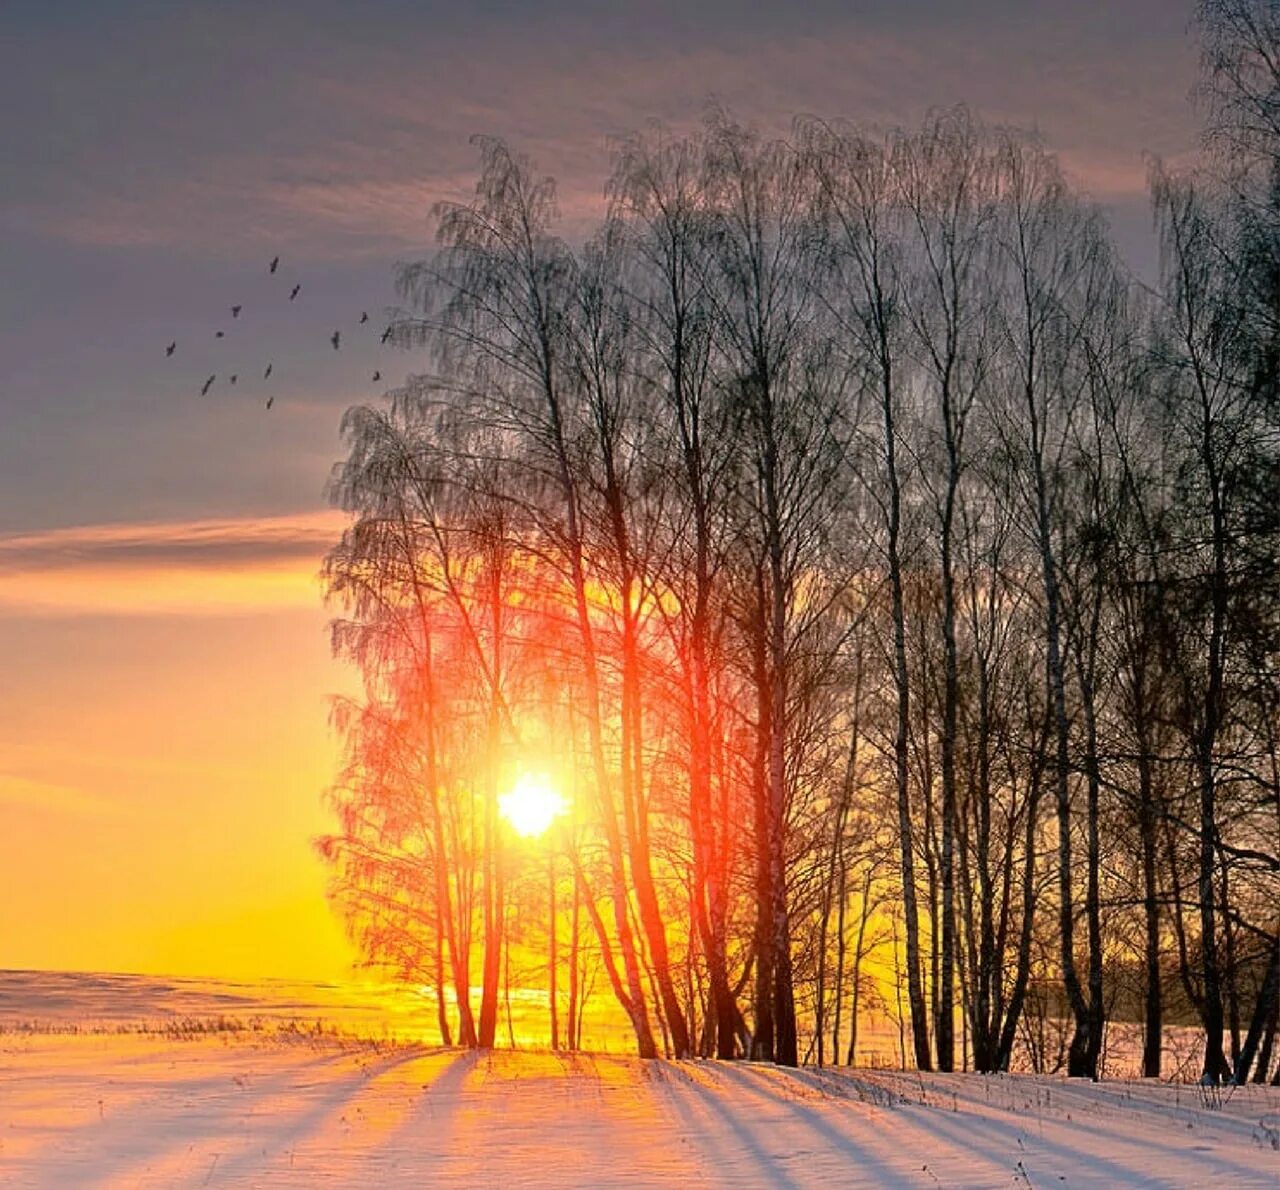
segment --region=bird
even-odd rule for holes
[[[267,366],[263,375],[263,380],[267,379],[271,376],[273,368],[273,364],[269,363]]]
[[[167,346],[165,351],[166,357],[171,357],[174,353],[176,349],[176,340]]]
[[[376,383],[381,380],[381,375],[380,371],[375,371],[372,377],[372,381]]]
[[[335,351],[339,349],[340,343],[340,331],[335,330],[330,337],[330,341]]]
[[[220,339],[226,336],[223,330],[219,330],[215,332],[215,337]]]
[[[269,411],[272,407],[274,402],[274,395],[269,396],[266,402],[266,407]]]
[[[361,325],[362,325],[368,322],[369,318],[367,311],[363,311],[359,321]]]
[[[229,381],[231,385],[235,385],[237,383],[238,375],[234,373],[229,376]]]
[[[269,273],[274,274],[276,273],[280,260],[279,255],[275,255],[272,259],[269,265]]]
[[[230,307],[231,313],[233,318],[238,318],[240,312],[242,308],[242,306],[238,304]]]
[[[300,291],[301,287],[300,283],[294,285],[291,291],[289,300],[292,301],[297,297]]]
[[[380,343],[385,344],[389,341],[392,332],[391,327],[387,327],[382,334]]]
[[[216,378],[216,374],[211,374],[204,383],[201,389],[201,396],[205,396],[213,384]]]

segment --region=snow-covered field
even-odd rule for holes
[[[589,1185],[842,1186],[1280,1186],[1280,1090],[1246,1087],[1219,1095],[1193,1086],[1112,1082],[1092,1085],[1025,1076],[919,1075],[885,1071],[787,1070],[747,1064],[642,1062],[620,1055],[560,1055],[535,1051],[477,1053],[313,1035],[273,1024],[256,1032],[203,1032],[187,1023],[154,1033],[97,1022],[98,1031],[52,1032],[22,1027],[0,1010],[0,1185],[83,1186],[383,1185],[482,1186]],[[55,1014],[88,1007],[78,995]]]
[[[27,1034],[0,1038],[0,1184],[52,1186],[378,1185],[399,1182],[438,1186],[640,1185],[799,1186],[1121,1186],[1280,1186],[1280,1092],[1243,1087],[1216,1109],[1206,1108],[1196,1087],[1115,1083],[1088,1086],[1028,1077],[914,1076],[882,1072],[790,1071],[750,1065],[642,1062],[622,1057],[502,1051],[481,1055],[426,1048],[364,1045],[330,1039]]]

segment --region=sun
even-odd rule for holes
[[[500,812],[517,833],[526,837],[534,837],[543,833],[566,808],[565,800],[544,774],[523,774],[509,791],[498,798]]]

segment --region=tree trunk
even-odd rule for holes
[[[1280,932],[1272,936],[1265,975],[1259,991],[1248,1033],[1240,1050],[1233,1077],[1234,1084],[1240,1085],[1247,1081],[1256,1056],[1260,1059],[1258,1069],[1264,1076],[1270,1056],[1270,1040],[1259,1056],[1259,1049],[1264,1032],[1273,1037],[1278,1004],[1280,1006]]]
[[[950,397],[944,385],[943,415],[945,423],[948,458],[948,480],[941,535],[944,665],[944,687],[941,755],[942,808],[940,864],[941,890],[941,946],[937,990],[937,1032],[935,1041],[939,1071],[948,1072],[954,1070],[954,999],[956,948],[955,872],[955,846],[957,807],[956,780],[956,752],[958,721],[958,665],[956,631],[956,607],[952,552],[953,517],[959,481],[959,458]]]
[[[1074,952],[1074,898],[1073,894],[1069,741],[1070,725],[1066,705],[1066,666],[1064,661],[1057,561],[1053,550],[1048,485],[1044,470],[1042,426],[1033,388],[1029,383],[1025,391],[1032,443],[1031,456],[1036,497],[1036,521],[1045,601],[1046,631],[1046,674],[1055,727],[1055,786],[1058,833],[1058,877],[1060,950],[1064,987],[1076,1027],[1068,1056],[1068,1074],[1072,1077],[1092,1077],[1094,1072],[1089,1069],[1090,1013],[1081,988]]]
[[[855,1064],[858,1038],[859,1014],[862,984],[861,973],[865,944],[865,933],[870,911],[871,872],[868,868],[864,881],[858,928],[854,956],[852,996],[850,1010],[850,1040],[845,1063],[851,1066]]]
[[[491,682],[487,737],[487,762],[483,825],[485,867],[483,920],[485,949],[482,972],[482,991],[478,1041],[481,1048],[492,1048],[495,1043],[498,1017],[498,998],[505,930],[505,877],[502,842],[497,810],[500,737],[500,704],[503,667],[502,648],[503,638],[502,555],[505,542],[492,543],[492,553],[489,600],[490,631],[492,635]]]
[[[651,1030],[635,942],[628,915],[628,897],[622,839],[604,751],[598,663],[586,592],[582,532],[579,522],[576,487],[565,441],[559,401],[550,374],[544,376],[544,390],[552,423],[559,477],[565,504],[567,545],[576,619],[583,650],[583,663],[589,742],[610,863],[614,923],[626,978],[626,1009],[636,1032],[638,1052],[643,1059],[658,1056]],[[603,941],[598,915],[589,902],[592,921]]]
[[[1088,956],[1088,1020],[1084,1051],[1084,1073],[1091,1079],[1097,1080],[1105,1023],[1105,1008],[1103,996],[1103,958],[1101,928],[1100,881],[1101,859],[1099,818],[1101,779],[1099,766],[1094,681],[1101,601],[1100,585],[1095,596],[1088,635],[1077,651],[1078,680],[1085,731],[1086,805],[1086,894],[1085,903]],[[1073,1037],[1073,1048],[1080,1043]]]
[[[889,506],[887,542],[893,623],[894,679],[896,691],[896,726],[894,740],[894,769],[899,835],[908,996],[916,1068],[924,1072],[931,1069],[927,1011],[921,977],[914,838],[909,784],[908,737],[910,722],[910,699],[902,568],[900,554],[901,520],[901,496],[896,459],[897,449],[892,378],[890,370],[887,337],[882,321],[879,328],[882,376],[881,399]]]
[[[560,1046],[560,1036],[558,1010],[558,1000],[557,907],[555,861],[553,852],[548,854],[548,995],[550,1042],[552,1050],[558,1050]]]
[[[769,722],[773,705],[770,689],[765,622],[765,596],[763,572],[758,568],[756,578],[756,605],[752,619],[753,672],[757,702],[756,751],[753,776],[755,844],[756,915],[754,937],[756,959],[754,1019],[751,1054],[754,1060],[773,1061],[776,1050],[773,988],[775,938],[772,920],[773,898],[773,867],[770,854],[771,818],[772,807],[769,780],[770,746],[772,733]]]
[[[573,897],[570,918],[570,947],[568,959],[568,992],[566,1026],[566,1049],[576,1052],[580,1046],[579,1023],[580,971],[580,911],[582,892],[580,878],[575,870],[572,883]]]
[[[1157,872],[1157,813],[1152,768],[1152,753],[1142,685],[1136,683],[1135,700],[1138,704],[1137,717],[1139,797],[1138,818],[1141,840],[1143,885],[1145,998],[1144,1003],[1144,1038],[1142,1072],[1144,1078],[1160,1078],[1162,1062],[1163,994],[1160,960],[1160,905]]]
[[[1022,881],[1022,916],[1015,977],[1001,1031],[995,1064],[997,1070],[1008,1071],[1018,1027],[1022,1016],[1029,983],[1037,892],[1035,879],[1039,805],[1042,794],[1044,774],[1047,764],[1046,750],[1055,716],[1050,702],[1046,702],[1043,726],[1032,752],[1030,784],[1024,834],[1024,847]]]

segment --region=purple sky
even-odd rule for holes
[[[911,0],[777,4],[709,2],[613,4],[371,1],[359,4],[9,2],[0,49],[0,139],[6,159],[0,198],[0,253],[7,282],[0,294],[0,533],[105,521],[289,512],[316,508],[329,463],[337,455],[336,418],[350,399],[369,395],[374,366],[394,382],[412,363],[392,352],[381,360],[349,324],[354,312],[391,302],[391,264],[428,244],[431,201],[468,191],[474,172],[470,133],[500,134],[529,151],[559,179],[569,232],[598,202],[611,138],[654,116],[676,125],[695,121],[710,94],[761,125],[782,128],[799,111],[884,123],[915,120],[928,106],[967,101],[989,120],[1038,127],[1081,184],[1111,209],[1128,256],[1145,272],[1152,262],[1142,154],[1180,155],[1195,147],[1195,52],[1188,0],[986,0],[950,5]],[[196,399],[204,376],[239,369],[240,385]],[[273,360],[277,407],[265,414],[260,373]],[[325,340],[336,325],[347,327],[349,349],[335,356]],[[277,279],[264,276],[265,262],[278,251],[285,260]],[[305,286],[297,304],[283,299],[294,277]],[[225,311],[235,301],[246,309],[233,327]],[[180,350],[167,361],[161,348],[176,337]]]

